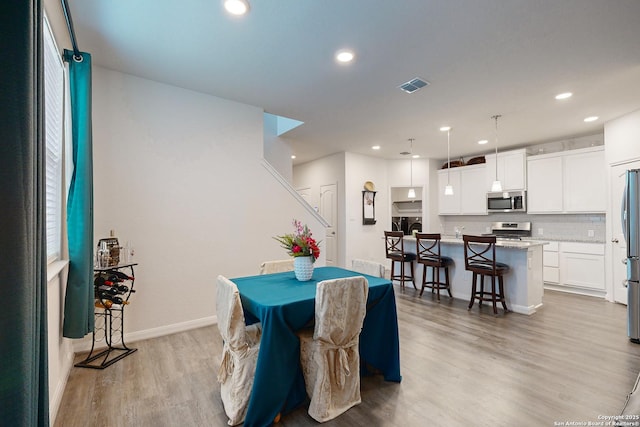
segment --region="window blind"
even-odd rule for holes
[[[63,140],[64,76],[64,65],[54,40],[48,21],[45,16],[43,29],[44,49],[44,81],[45,103],[45,131],[46,153],[46,219],[47,253],[48,263],[60,258],[61,244],[62,197],[61,193],[62,183],[61,169]]]

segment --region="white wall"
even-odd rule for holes
[[[93,83],[94,189],[95,231],[96,241],[114,230],[122,245],[129,240],[136,251],[136,291],[126,311],[125,332],[130,340],[155,336],[212,323],[215,319],[215,281],[218,273],[229,277],[257,274],[261,261],[288,257],[271,236],[292,232],[291,221],[294,217],[308,224],[318,239],[324,239],[324,228],[262,167],[263,137],[263,111],[258,108],[158,83],[94,66]]]
[[[345,207],[344,203],[345,197],[345,152],[324,157],[317,160],[299,165],[295,165],[293,169],[293,185],[297,190],[306,189],[305,191],[308,195],[307,200],[310,205],[317,209],[320,205],[320,186],[337,183],[337,199],[338,221],[336,233],[337,235],[337,243],[336,266],[345,267],[345,244],[346,240],[345,229]]]
[[[345,215],[346,219],[345,266],[350,267],[353,259],[357,258],[375,261],[386,264],[384,244],[384,230],[391,230],[390,205],[390,195],[387,177],[387,160],[353,153],[345,153]],[[362,225],[362,213],[363,205],[362,192],[366,181],[373,182],[377,191],[375,199],[375,209],[376,225]]]
[[[293,171],[291,158],[292,150],[288,143],[278,136],[277,131],[277,116],[269,114],[264,114],[264,146],[263,144],[264,157],[287,181],[291,183],[293,178]]]

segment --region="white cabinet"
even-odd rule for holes
[[[537,156],[528,160],[527,174],[528,172],[527,213],[540,213],[561,212],[563,208],[562,168],[562,156],[537,158]]]
[[[438,170],[438,211],[440,215],[484,215],[487,213],[486,208],[486,194],[487,190],[485,186],[486,168],[484,164],[470,166],[460,167],[449,170]],[[453,188],[454,194],[450,196],[444,195],[444,189],[448,181],[448,174],[450,174],[449,181]]]
[[[449,171],[445,170],[438,170],[438,210],[440,215],[459,214],[460,210],[461,193],[460,192],[460,173],[457,168],[453,168]],[[452,195],[444,195],[444,189],[448,182],[448,178],[450,179],[450,183],[453,188],[454,194]]]
[[[605,288],[604,257],[605,245],[601,243],[563,242],[552,242],[544,247],[543,258],[543,275],[546,288],[594,296],[604,296],[606,292]]]
[[[558,284],[560,279],[559,278],[559,242],[550,242],[543,247],[543,279],[545,283],[549,283]]]
[[[590,151],[564,157],[564,167],[563,172],[564,186],[564,210],[570,212],[606,212],[606,176],[604,151]]]
[[[511,151],[499,152],[497,158],[497,174],[498,178],[501,182],[503,190],[519,190],[528,188],[526,180],[527,176],[527,157],[525,149]],[[496,176],[496,154],[485,155],[486,165],[486,191],[489,191]]]
[[[527,195],[528,213],[598,213],[606,211],[606,182],[604,148],[601,146],[589,148],[528,157],[527,174],[528,191]]]
[[[487,214],[487,201],[486,194],[487,190],[484,184],[484,179],[486,175],[486,168],[483,163],[482,165],[469,166],[460,168],[461,193],[461,202],[460,204],[461,214],[466,214],[483,215]]]

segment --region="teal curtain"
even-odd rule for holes
[[[0,311],[0,426],[48,426],[48,380],[45,205],[45,154],[43,102],[42,5],[40,0],[0,2],[0,49],[4,57],[0,64],[0,199],[2,206],[0,213],[0,298],[2,304]]]
[[[64,313],[63,336],[70,338],[81,338],[94,330],[93,257],[93,178],[92,155],[92,108],[91,55],[80,51],[80,57],[75,57],[72,51],[65,50],[64,59],[69,65],[73,151],[72,156],[74,168],[72,175],[67,204],[67,220],[69,255],[69,270],[65,301]]]

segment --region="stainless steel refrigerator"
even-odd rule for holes
[[[627,303],[628,317],[628,335],[631,341],[640,344],[640,168],[626,171],[626,179],[625,189],[622,202],[622,226],[627,246],[626,260],[627,272],[627,291],[628,299]]]

